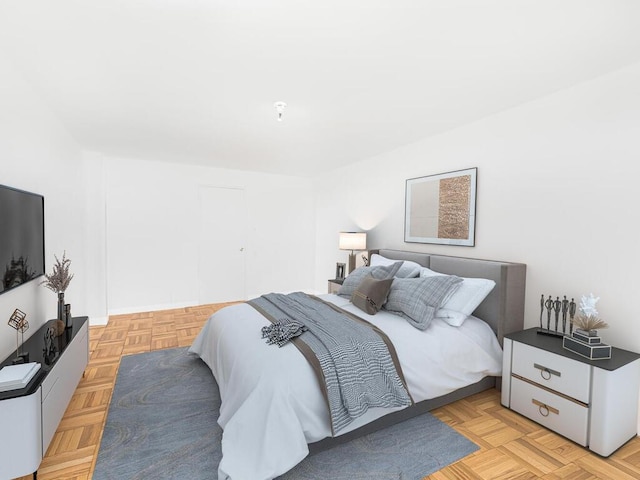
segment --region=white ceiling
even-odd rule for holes
[[[363,159],[462,125],[640,61],[640,1],[632,0],[74,0],[0,0],[0,49],[40,97],[51,108],[83,148],[119,155],[297,175],[310,175]],[[288,102],[283,122],[277,122],[274,101]]]

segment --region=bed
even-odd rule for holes
[[[389,337],[397,353],[408,391],[415,403],[410,407],[372,408],[334,435],[325,399],[311,365],[292,343],[279,347],[267,344],[258,333],[271,322],[256,309],[247,303],[230,306],[215,313],[206,323],[190,349],[209,366],[220,388],[222,403],[218,422],[224,430],[222,445],[223,456],[218,473],[219,480],[264,480],[275,478],[293,467],[308,455],[465,397],[499,385],[503,335],[523,329],[525,277],[525,264],[382,249],[369,251],[370,256],[390,263],[402,261],[404,266],[419,265],[424,276],[439,274],[452,275],[471,281],[484,279],[495,284],[489,293],[461,325],[451,326],[446,318],[434,318],[426,330],[418,330],[391,312],[381,310],[374,315],[368,315],[354,305],[349,297],[330,294],[319,295],[322,302],[337,306],[372,323]]]

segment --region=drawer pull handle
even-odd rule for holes
[[[559,410],[555,408],[541,402],[535,399],[532,399],[532,403],[538,406],[539,412],[543,417],[548,417],[549,413],[553,413],[557,415],[559,414]]]
[[[561,377],[561,373],[557,371],[541,365],[536,363],[534,363],[534,368],[539,369],[541,377],[545,380],[550,380],[552,375],[554,375],[558,377]]]

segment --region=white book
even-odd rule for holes
[[[3,391],[24,388],[29,382],[41,367],[41,364],[36,362],[29,362],[31,363],[12,365],[8,365],[0,369],[0,391]]]

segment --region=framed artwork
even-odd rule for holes
[[[446,245],[475,246],[475,227],[477,168],[471,168],[450,172],[410,179],[406,180],[405,207],[405,231],[404,242],[442,244]]]
[[[346,264],[344,263],[337,263],[336,266],[336,273],[335,278],[338,279],[344,279],[345,277],[345,272]]]

